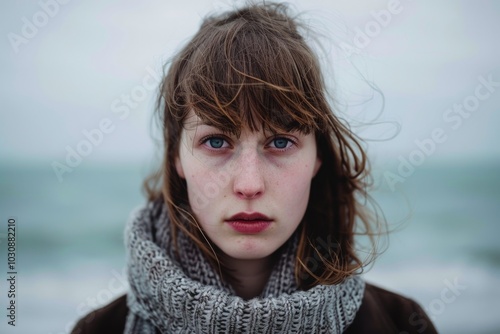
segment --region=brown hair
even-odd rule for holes
[[[197,33],[174,58],[162,83],[158,104],[159,117],[163,125],[164,143],[164,160],[160,170],[144,182],[149,200],[164,200],[168,207],[173,236],[180,230],[191,237],[211,261],[220,265],[212,246],[197,223],[189,206],[186,183],[176,172],[175,164],[185,117],[191,109],[205,122],[218,128],[238,134],[244,124],[252,130],[265,129],[272,131],[285,130],[297,130],[307,133],[314,133],[322,164],[312,183],[308,206],[303,220],[298,228],[299,237],[295,277],[300,288],[307,289],[318,284],[334,284],[359,271],[367,264],[356,253],[354,237],[361,225],[364,234],[371,236],[371,221],[361,203],[369,197],[366,192],[368,171],[366,157],[359,140],[332,112],[318,60],[299,32],[300,26],[297,19],[290,17],[286,5],[269,3],[260,5],[253,4],[231,12],[205,19]]]

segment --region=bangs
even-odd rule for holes
[[[209,19],[204,24],[204,34],[198,36],[191,46],[193,50],[179,79],[178,93],[182,94],[188,110],[193,110],[203,122],[234,134],[239,134],[244,126],[253,131],[263,130],[273,132],[297,130],[305,134],[324,128],[325,119],[323,107],[318,101],[322,101],[318,94],[323,95],[321,78],[316,60],[311,57],[311,53],[291,22],[270,17],[269,22],[255,21],[249,13],[242,12],[236,17],[230,17],[217,23]]]

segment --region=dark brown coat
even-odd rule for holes
[[[362,304],[356,315],[354,322],[350,325],[345,334],[369,333],[372,334],[389,334],[393,333],[402,334],[416,333],[421,334],[431,334],[437,332],[431,321],[420,306],[412,300],[367,283]],[[123,333],[128,309],[126,302],[126,296],[122,296],[108,305],[93,312],[79,320],[71,334],[114,334]]]

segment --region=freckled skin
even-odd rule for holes
[[[314,135],[294,132],[279,134],[280,138],[286,138],[286,148],[281,150],[284,140],[261,131],[252,132],[243,128],[240,137],[225,134],[220,130],[202,123],[192,112],[186,121],[182,135],[179,156],[176,161],[176,168],[179,175],[186,179],[189,200],[195,216],[208,238],[227,255],[236,259],[260,259],[269,256],[288,240],[298,226],[305,212],[309,197],[311,181],[321,165],[317,152]],[[243,234],[233,230],[225,220],[240,212],[259,212],[274,220],[268,228],[257,234]],[[225,139],[222,147],[213,147],[214,143],[219,145],[223,142],[219,139],[209,140],[209,136]]]

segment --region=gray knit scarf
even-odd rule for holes
[[[297,245],[297,238],[291,238],[283,248],[283,253],[275,266],[268,282],[261,295],[250,300],[244,300],[236,295],[231,287],[223,282],[199,249],[185,234],[179,232],[178,241],[180,250],[178,258],[174,254],[166,208],[163,203],[155,202],[148,205],[134,214],[127,227],[125,237],[128,256],[128,272],[130,287],[127,300],[129,311],[126,323],[125,333],[230,333],[342,333],[353,320],[361,304],[365,286],[363,280],[358,277],[352,277],[337,285],[318,285],[306,291],[298,290],[294,277],[294,258]]]

